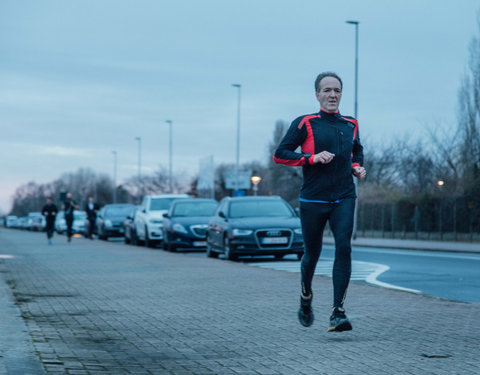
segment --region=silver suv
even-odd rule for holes
[[[140,208],[134,219],[134,224],[136,229],[137,239],[137,243],[141,244],[145,242],[145,246],[154,247],[163,240],[163,213],[165,213],[169,210],[171,202],[178,199],[190,198],[190,196],[186,194],[161,194],[157,195],[147,195],[144,197]]]

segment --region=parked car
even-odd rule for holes
[[[99,239],[107,240],[110,237],[123,237],[124,234],[123,229],[123,223],[125,219],[131,211],[134,205],[130,204],[108,204],[101,209],[97,215],[96,223],[97,231]]]
[[[13,228],[17,225],[18,217],[13,215],[8,215],[7,217],[6,215],[4,222],[4,226],[8,228],[8,227]]]
[[[86,216],[86,211],[74,210],[74,220],[72,224],[72,234],[83,234],[85,229],[85,223],[84,223]],[[56,214],[55,223],[55,229],[58,234],[64,234],[67,230],[67,226],[66,221],[64,215],[64,211],[60,211]]]
[[[67,228],[66,221],[64,217],[64,211],[60,211],[56,214],[55,221],[55,229],[58,234],[62,234],[66,232]]]
[[[36,228],[34,226],[34,220],[42,217],[42,214],[39,212],[29,212],[27,216],[27,220],[24,222],[24,226],[23,229],[32,230],[36,230]]]
[[[214,213],[219,203],[212,199],[182,199],[173,202],[168,212],[164,214],[163,225],[163,248],[171,251],[175,251],[179,248],[187,248],[206,249],[206,236],[209,219]]]
[[[186,194],[163,194],[161,195],[146,195],[143,200],[141,206],[141,210],[137,214],[134,221],[137,236],[138,244],[144,243],[148,247],[153,247],[158,244],[163,240],[163,214],[168,211],[172,202],[178,199],[187,199],[191,197]]]
[[[72,226],[72,230],[73,234],[83,234],[85,230],[85,227],[86,211],[76,210],[74,212],[74,220]]]
[[[299,260],[304,252],[304,246],[300,220],[290,205],[280,197],[274,196],[260,196],[256,197],[225,197],[220,203],[214,216],[210,219],[207,234],[207,257],[218,257],[219,253],[224,253],[226,259],[235,260],[242,255],[273,255],[279,259],[288,254],[296,254]]]
[[[124,236],[124,240],[126,244],[130,244],[135,245],[137,244],[137,239],[135,226],[134,221],[135,217],[137,213],[140,209],[140,206],[133,206],[123,223]]]
[[[36,231],[44,231],[46,227],[46,220],[44,216],[42,215],[38,216],[32,216],[31,219],[31,230]]]
[[[18,225],[19,229],[28,230],[30,227],[30,223],[31,219],[27,216],[23,216],[18,219]]]

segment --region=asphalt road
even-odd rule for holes
[[[354,247],[352,255],[353,264],[352,271],[352,280],[369,283],[388,288],[409,291],[462,302],[480,302],[480,254],[468,254],[425,251],[417,251],[397,249],[385,249],[362,247]],[[288,256],[282,261],[276,261],[269,257],[251,258],[244,258],[241,260],[253,266],[282,270],[293,272],[299,272],[299,262],[293,257]],[[318,275],[330,276],[334,254],[333,246],[325,245],[316,271]],[[204,256],[200,253],[192,253],[193,256]]]
[[[386,271],[378,276],[377,280],[402,287],[420,290],[422,293],[442,298],[466,302],[480,302],[480,254],[466,254],[424,251],[419,251],[357,247],[353,253],[353,259],[383,264],[391,267]],[[333,255],[333,247],[330,247],[328,252]]]

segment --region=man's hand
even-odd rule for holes
[[[314,164],[319,163],[323,164],[327,164],[331,162],[335,155],[327,151],[323,151],[319,153],[314,155],[313,162]]]
[[[356,167],[352,167],[352,171],[353,175],[359,179],[360,180],[366,177],[366,171],[364,167],[354,166]]]

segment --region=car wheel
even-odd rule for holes
[[[214,251],[212,247],[208,242],[208,239],[207,241],[207,246],[206,253],[207,257],[212,258],[218,258],[219,254],[219,253]]]
[[[145,246],[147,247],[154,248],[155,246],[155,242],[153,240],[149,239],[148,233],[148,229],[149,228],[145,227]]]
[[[163,250],[168,250],[167,242],[168,242],[167,234],[164,232],[163,231],[163,235],[162,246]]]
[[[167,248],[169,252],[175,252],[177,251],[177,247],[174,245],[168,242],[167,243]]]
[[[150,247],[151,246],[150,241],[148,237],[148,230],[146,226],[145,228],[145,242],[144,242],[146,247]]]
[[[131,231],[130,234],[131,232],[131,239],[130,241],[131,245],[135,246],[136,244],[137,246],[137,238],[135,232]]]
[[[99,232],[99,239],[103,240],[107,240],[107,238],[104,231],[104,228],[102,228]]]
[[[238,259],[238,257],[234,252],[231,245],[230,244],[230,240],[229,242],[228,237],[225,237],[224,242],[224,244],[225,258],[229,260],[234,261]]]

